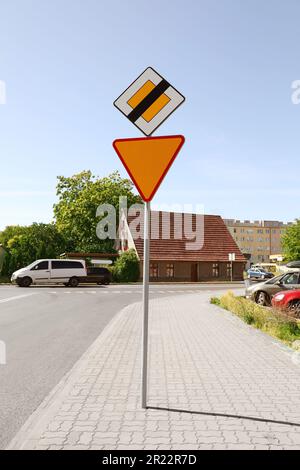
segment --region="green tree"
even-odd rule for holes
[[[56,258],[69,247],[62,234],[59,232],[54,224],[41,224],[35,223],[30,226],[25,227],[16,234],[12,230],[11,232],[12,238],[6,241],[5,247],[8,252],[5,258],[3,269],[3,274],[10,275],[14,271],[29,264],[37,259],[50,258]]]
[[[289,226],[286,230],[282,238],[283,251],[285,259],[288,261],[300,260],[300,219],[297,219],[295,223]]]
[[[138,281],[140,273],[140,265],[135,250],[131,249],[123,253],[122,253],[116,261],[113,267],[113,277],[116,282],[134,282]]]
[[[5,247],[7,247],[8,241],[12,239],[14,236],[24,234],[28,230],[28,226],[21,226],[17,225],[15,226],[7,226],[4,230],[0,232],[0,244],[1,244]]]
[[[114,206],[116,210],[117,220],[118,225],[119,205],[119,196],[127,196],[128,206],[141,201],[140,197],[133,194],[133,185],[130,180],[121,178],[119,173],[115,172],[108,176],[101,178],[97,178],[89,171],[84,171],[71,177],[58,176],[57,193],[58,201],[54,206],[54,213],[56,224],[58,229],[64,236],[68,240],[74,251],[109,252],[114,252],[114,241],[109,239],[105,240],[98,239],[96,232],[97,225],[101,219],[96,216],[97,207],[102,204],[110,204]]]

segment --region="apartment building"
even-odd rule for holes
[[[223,219],[229,230],[229,231],[239,247],[241,251],[248,260],[249,263],[271,262],[270,256],[279,255],[282,253],[282,248],[281,239],[286,229],[291,223],[286,223],[279,221],[270,221],[266,220],[260,221],[256,221],[228,219]]]

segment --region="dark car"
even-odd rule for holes
[[[246,281],[247,285],[245,294],[247,299],[248,298],[263,306],[267,306],[271,305],[272,297],[277,293],[282,291],[296,289],[300,289],[300,274],[299,270],[294,272],[291,272],[274,277],[264,282],[260,282],[255,284],[250,285],[250,281]]]
[[[288,263],[287,262],[286,267],[287,267],[291,269],[300,269],[300,261],[293,261]]]
[[[101,267],[88,267],[87,270],[87,276],[85,280],[83,282],[90,283],[94,283],[106,285],[110,284],[112,278],[111,273],[107,268]],[[82,282],[82,279],[81,280],[80,282]]]

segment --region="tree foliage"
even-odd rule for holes
[[[56,224],[58,229],[70,243],[74,251],[107,252],[114,252],[114,240],[98,240],[96,233],[96,229],[97,225],[101,219],[96,216],[97,207],[102,204],[110,204],[115,206],[118,224],[119,200],[119,196],[127,196],[128,206],[141,201],[140,197],[133,194],[133,186],[130,180],[126,179],[122,179],[119,173],[115,172],[108,176],[101,178],[97,178],[89,171],[84,171],[71,177],[58,176],[57,193],[58,201],[54,206],[54,213]]]
[[[140,273],[140,265],[135,250],[131,249],[119,255],[120,256],[116,261],[113,267],[113,277],[116,282],[134,282],[138,281]]]
[[[300,260],[300,219],[297,219],[296,222],[288,227],[285,232],[282,239],[283,250],[284,256],[287,261],[295,261]]]
[[[22,227],[7,227],[4,231],[0,233],[0,239],[5,249],[7,250],[2,271],[4,275],[9,275],[16,270],[29,264],[37,259],[50,258],[56,258],[68,248],[67,243],[62,234],[59,232],[54,224],[41,224],[35,223],[30,226]]]
[[[15,226],[7,226],[4,230],[0,232],[0,244],[1,244],[5,247],[7,247],[8,243],[9,240],[18,235],[24,234],[28,230],[28,226],[21,226],[17,225]]]

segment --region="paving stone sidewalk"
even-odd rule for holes
[[[150,319],[150,367],[148,408],[145,412],[140,406],[140,383],[142,311],[140,303],[128,306],[116,316],[70,372],[52,392],[27,422],[9,446],[10,449],[242,449],[300,449],[300,366],[296,354],[273,339],[245,324],[229,313],[209,304],[209,295],[201,293],[151,300]]]

